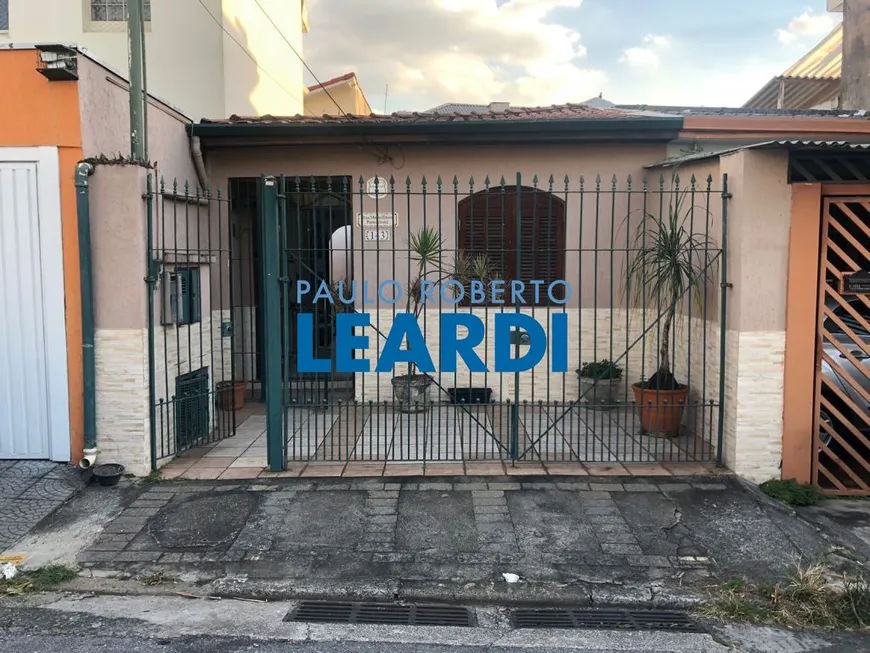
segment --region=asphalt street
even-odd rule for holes
[[[283,620],[294,603],[191,599],[169,596],[122,596],[54,593],[14,599],[0,599],[0,651],[20,653],[116,653],[233,653],[245,651],[295,653],[634,653],[858,653],[870,650],[870,634],[827,633],[756,627],[703,625],[707,632],[679,633],[634,631],[511,629],[499,608],[477,606],[478,626],[465,628],[296,623]]]

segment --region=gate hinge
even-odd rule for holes
[[[720,283],[720,287],[723,288],[733,288],[733,283],[729,282],[722,282],[724,283]]]
[[[730,193],[723,193],[722,197],[729,200],[733,198],[733,194],[729,192]]]

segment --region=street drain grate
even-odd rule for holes
[[[469,627],[475,625],[474,614],[470,609],[463,607],[432,604],[414,604],[355,602],[303,601],[285,617],[285,621],[304,622],[398,625]]]
[[[594,609],[527,609],[521,608],[512,610],[510,616],[511,623],[514,628],[597,629],[692,632],[704,632],[684,613],[671,611]]]

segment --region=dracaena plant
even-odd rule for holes
[[[456,280],[465,287],[467,292],[471,280],[481,280],[486,285],[491,279],[492,273],[488,258],[485,254],[469,255],[461,251],[457,252],[451,265],[449,261],[445,262],[443,257],[444,241],[437,229],[427,226],[411,234],[408,241],[410,257],[415,265],[409,284],[407,295],[407,311],[418,319],[423,309],[423,283],[428,280],[437,285],[449,280]],[[416,364],[408,363],[408,376],[414,376],[416,372]],[[451,286],[452,292],[458,290],[455,286]]]
[[[670,365],[671,331],[679,305],[685,297],[693,296],[700,304],[703,289],[712,279],[713,266],[709,260],[709,251],[716,249],[713,241],[705,234],[692,232],[690,220],[696,224],[706,224],[706,220],[698,218],[698,211],[706,215],[706,209],[690,205],[690,190],[676,190],[666,210],[659,215],[646,213],[636,228],[631,253],[627,265],[628,288],[634,305],[645,307],[646,299],[652,299],[664,308],[664,320],[662,324],[657,369],[646,383],[647,389],[670,390],[679,388]]]

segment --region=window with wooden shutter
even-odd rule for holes
[[[178,268],[173,272],[164,274],[164,300],[163,324],[187,325],[200,322],[202,318],[201,311],[201,272],[199,267],[191,267],[187,268]]]
[[[528,286],[523,296],[527,305],[545,305],[550,304],[546,290],[550,283],[564,278],[565,242],[565,204],[563,200],[547,192],[531,188],[501,187],[480,192],[461,201],[459,205],[459,223],[458,246],[461,253],[469,257],[486,255],[492,279],[503,279],[509,283],[514,279],[523,281]],[[544,281],[536,303],[534,288],[529,283],[534,280]],[[554,294],[560,299],[564,289],[561,285]],[[504,299],[510,300],[509,291]]]

